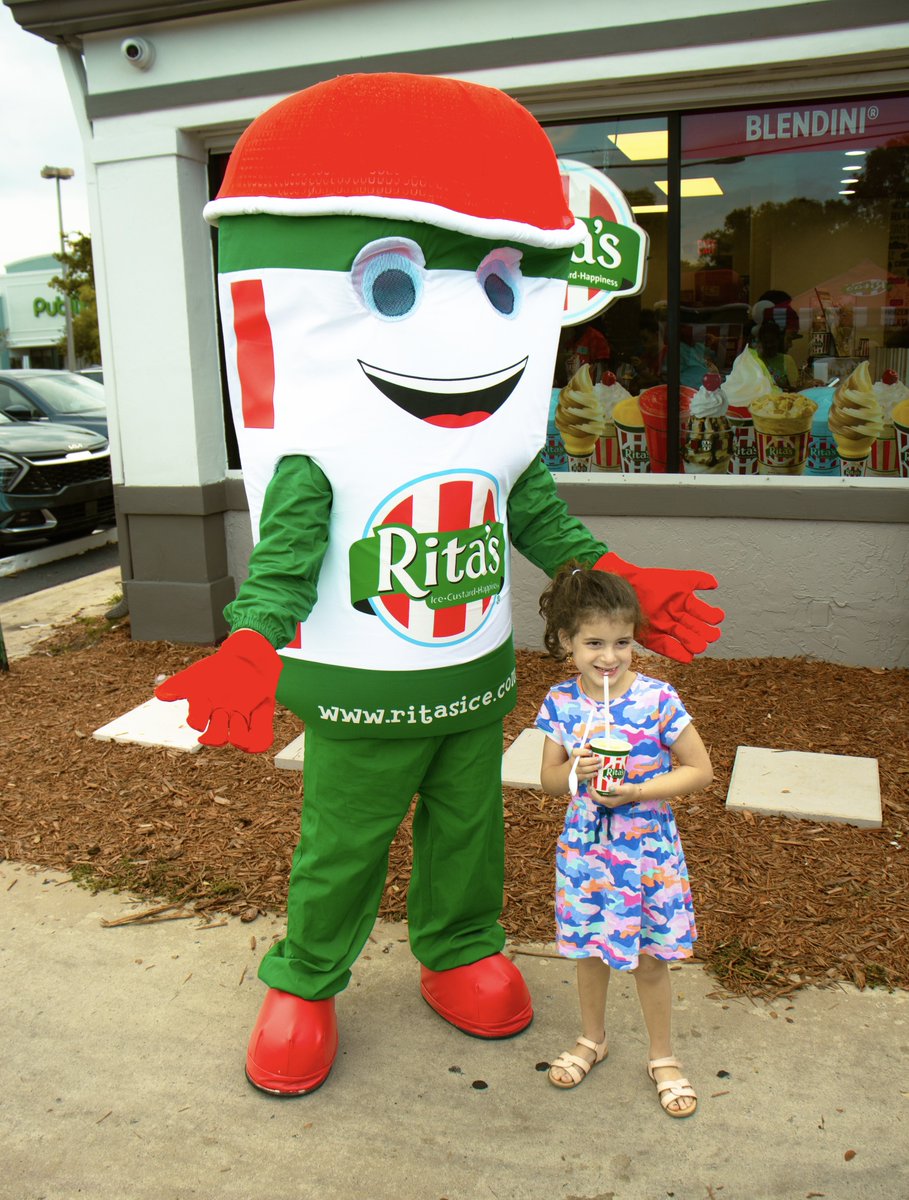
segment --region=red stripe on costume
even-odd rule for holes
[[[484,523],[494,522],[496,518],[494,494],[491,487],[487,492],[484,508],[483,519]],[[492,602],[493,596],[486,596],[482,603],[482,612],[485,614],[489,606]]]
[[[233,322],[237,343],[237,368],[240,382],[243,423],[246,428],[274,428],[274,402],[275,370],[272,334],[265,309],[263,284],[260,279],[232,281]]]
[[[410,625],[410,598],[404,594],[387,594],[380,597],[380,602],[394,621],[406,628]],[[384,517],[382,521],[382,525],[397,524],[413,527],[413,496],[408,496]]]
[[[471,523],[471,510],[473,495],[473,482],[461,480],[445,482],[440,486],[439,507],[439,532],[449,532],[469,528]],[[455,635],[464,631],[466,627],[466,608],[463,604],[454,607],[437,609],[434,615],[433,632],[434,637],[446,637]]]

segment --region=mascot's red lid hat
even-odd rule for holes
[[[568,208],[555,154],[542,128],[526,109],[498,89],[443,77],[380,73],[342,76],[297,92],[266,111],[249,126],[234,147],[218,197],[204,208],[205,218],[216,225],[221,216],[267,214],[290,216],[353,215],[415,221],[470,235],[556,249],[571,248],[583,239],[585,229]]]

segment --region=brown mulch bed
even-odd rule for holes
[[[815,661],[767,658],[645,665],[678,688],[710,749],[717,777],[711,788],[677,802],[676,811],[690,869],[699,929],[698,954],[728,992],[767,997],[783,995],[805,984],[849,980],[861,986],[909,987],[909,764],[905,752],[909,713],[909,671],[850,668]],[[67,870],[88,886],[126,889],[142,897],[179,899],[201,913],[230,912],[252,921],[260,912],[282,912],[290,860],[298,831],[301,776],[273,769],[272,756],[204,748],[194,755],[92,740],[92,731],[149,698],[156,680],[211,652],[208,648],[130,641],[128,623],[111,627],[102,620],[65,626],[0,677],[3,719],[0,728],[0,853],[9,860]],[[725,811],[724,802],[739,744],[878,758],[885,822],[879,831]],[[552,884],[554,848],[565,805],[532,789],[505,789],[507,856],[504,925],[513,942],[550,942],[553,937]],[[566,670],[538,652],[519,654],[519,705],[506,723],[506,744],[533,722],[541,696]],[[410,864],[410,832],[405,821],[393,847],[381,914],[390,919],[403,919]],[[285,745],[300,732],[295,717],[279,712],[275,748]]]

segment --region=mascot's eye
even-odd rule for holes
[[[493,251],[484,258],[477,270],[477,278],[487,298],[494,309],[502,315],[510,318],[516,316],[520,308],[522,275],[520,270],[521,252],[511,247],[502,247]]]
[[[369,311],[386,320],[399,320],[408,317],[419,302],[422,294],[424,257],[418,244],[401,239],[382,239],[363,248],[357,256],[352,267],[353,282],[362,303]]]

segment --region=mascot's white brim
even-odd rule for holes
[[[203,210],[204,219],[215,226],[222,217],[264,214],[294,217],[321,216],[356,216],[402,220],[423,223],[470,236],[494,240],[512,241],[545,249],[570,249],[582,242],[587,228],[577,218],[569,229],[544,229],[522,222],[492,217],[482,217],[451,210],[442,206],[422,201],[370,196],[321,196],[299,199],[276,197],[232,197],[217,199],[206,204]]]

